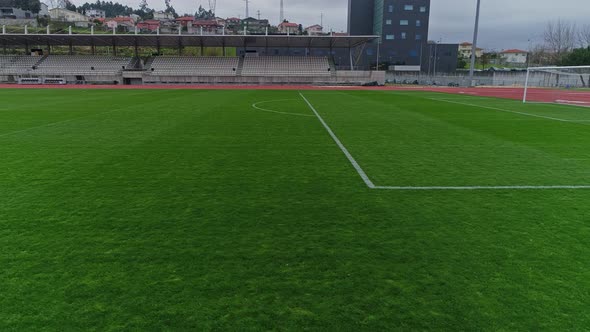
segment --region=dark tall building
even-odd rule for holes
[[[430,13],[430,0],[349,0],[348,26],[349,34],[354,35],[381,35],[381,42],[379,46],[380,62],[392,65],[420,65],[428,40],[429,19]],[[376,62],[377,44],[364,50],[363,59],[364,64]]]

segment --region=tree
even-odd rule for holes
[[[561,60],[560,65],[565,66],[586,66],[590,65],[590,46],[586,48],[581,48],[575,49],[570,53],[563,57],[562,62]]]
[[[85,12],[91,9],[95,9],[104,10],[107,17],[128,16],[136,12],[130,7],[116,2],[108,1],[110,2],[97,0],[95,3],[85,3],[77,8],[79,10]],[[146,14],[140,11],[139,11],[138,15],[142,17]]]
[[[590,45],[590,25],[585,25],[585,26],[581,28],[578,34],[579,43],[582,48],[585,47],[589,47]]]
[[[171,0],[164,0],[165,2],[166,7],[165,12],[168,13],[172,14],[174,18],[178,18],[179,16],[172,5],[171,4]]]
[[[457,69],[465,69],[467,67],[467,63],[466,61],[463,57],[459,56],[458,59],[457,65]]]
[[[570,53],[563,57],[562,61],[560,63],[561,66],[585,66],[590,65],[590,46],[586,47],[588,48],[583,48],[575,49]],[[590,75],[586,80],[582,74],[580,74],[580,78],[582,83],[584,87],[588,87],[590,84]]]
[[[483,70],[485,70],[487,65],[490,63],[491,58],[491,54],[486,52],[483,52],[482,56],[481,56],[480,60],[482,67]]]
[[[147,2],[147,0],[141,0],[139,7],[139,11],[140,10],[145,13],[149,12],[149,8]]]
[[[215,17],[214,13],[210,10],[206,10],[201,6],[200,5],[198,9],[195,13],[195,17],[196,19],[200,19],[207,20],[214,19]]]
[[[576,35],[576,25],[558,19],[557,21],[551,21],[547,23],[544,33],[544,40],[546,48],[551,52],[553,63],[558,63],[562,57],[573,49],[575,45],[577,36]]]
[[[72,11],[77,11],[77,7],[69,0],[65,0],[65,9]]]
[[[551,64],[551,61],[549,53],[544,45],[540,44],[533,46],[529,51],[528,60],[528,64],[529,66],[538,65],[547,65]]]

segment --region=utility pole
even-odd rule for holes
[[[249,1],[251,0],[244,0],[246,4],[245,13],[246,14],[245,19],[249,18],[250,17],[249,14]]]
[[[282,0],[280,0],[280,20],[279,24],[284,22],[285,17],[284,16],[284,1]]]
[[[323,29],[323,21],[324,15],[325,14],[321,13],[320,20],[320,27],[321,25]]]
[[[471,62],[469,76],[469,81],[470,86],[474,86],[474,73],[476,61],[477,44],[479,25],[480,10],[480,6],[481,0],[477,0],[477,3],[476,14],[474,32],[472,48]]]
[[[257,19],[260,20],[261,14],[259,9],[257,12]]]

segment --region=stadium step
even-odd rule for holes
[[[238,77],[239,76],[242,76],[242,73],[244,65],[244,57],[240,57],[236,73]]]

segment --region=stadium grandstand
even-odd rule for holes
[[[284,84],[347,85],[384,84],[385,72],[369,70],[354,70],[355,56],[361,53],[364,46],[375,42],[379,36],[301,36],[279,35],[159,35],[124,34],[120,35],[66,34],[0,34],[0,43],[2,50],[0,57],[0,82],[22,84],[122,84],[131,85],[154,84]],[[335,53],[349,56],[343,64],[335,60]],[[221,50],[217,56],[205,56],[207,49]],[[187,47],[199,50],[200,56],[183,52]],[[148,56],[138,50],[153,50]]]

